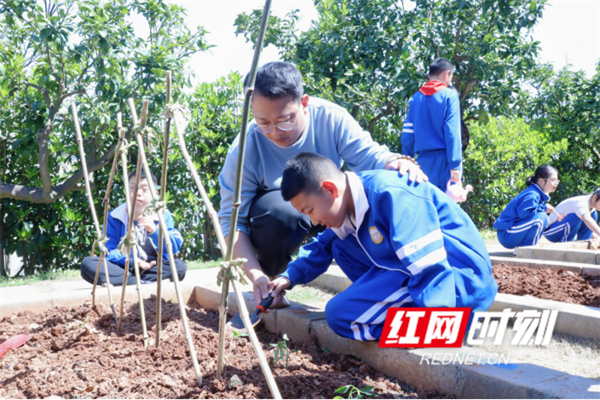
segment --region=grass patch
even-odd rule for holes
[[[308,305],[318,307],[324,307],[326,304],[336,293],[328,291],[318,288],[307,286],[300,286],[290,291],[288,291],[286,295],[289,300]]]
[[[479,230],[479,232],[485,243],[498,243],[496,229],[486,228],[485,229]]]
[[[215,268],[219,267],[221,262],[222,262],[222,259],[216,259],[218,260],[200,261],[202,260],[191,261],[187,261],[188,270],[195,270],[204,269]]]
[[[30,285],[45,281],[70,281],[82,279],[79,269],[67,269],[69,270],[50,271],[42,272],[38,274],[29,276],[21,276],[8,278],[4,277],[0,277],[0,287],[8,287]],[[213,268],[219,267],[220,259],[219,260],[203,261],[187,261],[188,270],[193,270]]]
[[[82,279],[80,273],[80,269],[68,269],[70,270],[49,271],[30,276],[23,276],[8,278],[4,277],[0,277],[0,287],[8,287],[28,285],[32,285],[44,281],[66,281]]]

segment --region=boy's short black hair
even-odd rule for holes
[[[150,170],[152,180],[154,184],[155,187],[155,189],[158,184],[157,178]],[[135,178],[136,172],[136,170],[135,170],[129,174],[128,177],[128,181],[129,181],[133,178]],[[144,170],[141,170],[140,177],[140,181],[147,178]]]
[[[304,94],[303,87],[302,76],[296,67],[289,63],[276,61],[265,64],[258,69],[255,82],[255,92],[266,98],[273,99],[279,99],[287,96],[291,96],[293,101],[299,101]],[[248,85],[249,75],[247,73],[244,83],[244,87]]]
[[[321,155],[310,152],[303,152],[294,156],[287,162],[282,175],[281,190],[282,196],[285,201],[289,201],[301,193],[308,194],[319,193],[323,180],[341,177],[343,174],[333,161]]]
[[[436,76],[440,75],[443,71],[450,70],[452,74],[454,71],[454,67],[450,61],[448,59],[444,58],[436,58],[431,64],[429,68],[429,76]]]

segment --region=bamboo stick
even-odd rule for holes
[[[131,204],[130,197],[127,166],[128,164],[126,151],[122,151],[120,155],[121,159],[122,173],[126,203],[126,208],[129,221],[132,214],[131,210],[132,206]],[[126,289],[128,278],[130,258],[130,247],[128,246],[126,250],[126,257],[123,280],[121,298],[119,318],[118,326],[118,330],[120,330],[122,325],[124,302]]]
[[[125,133],[122,124],[122,116],[121,112],[117,112],[117,123],[118,141],[116,147],[109,179],[104,200],[103,199],[104,207],[103,229],[101,241],[103,251],[105,247],[104,242],[106,238],[108,213],[110,206],[110,196],[113,182],[118,163],[118,159]],[[92,293],[92,305],[95,305],[95,292],[100,269],[101,262],[105,259],[106,254],[101,250],[95,276]],[[115,311],[114,318],[117,320]]]
[[[198,385],[202,384],[202,378],[189,326],[183,297],[179,288],[179,280],[176,268],[172,246],[165,220],[161,212],[157,213],[161,227],[165,235],[164,243],[167,250],[173,280],[175,287],[186,339],[189,349],[197,379]],[[138,156],[141,161],[145,173],[149,178],[148,183],[154,201],[157,201],[156,197],[154,184],[150,178],[150,172],[143,145],[143,139],[141,133],[137,130],[136,135],[138,146]],[[142,111],[142,117],[147,112],[149,100],[144,100]],[[132,109],[132,117],[135,111],[132,98],[127,101]],[[142,119],[142,126],[145,126],[145,121]]]
[[[180,150],[193,177],[193,179],[204,202],[208,213],[214,227],[215,232],[224,260],[226,256],[227,246],[220,225],[217,212],[215,210],[210,200],[199,176],[194,166],[185,144],[185,140],[181,129],[177,129],[178,143]],[[235,281],[231,281],[236,297],[241,317],[248,331],[249,337],[257,355],[261,368],[274,399],[281,398],[278,388],[267,360],[262,350],[261,345],[250,321],[243,297],[237,287]],[[174,118],[176,127],[178,127],[177,122],[177,117],[175,114]]]
[[[81,160],[86,190],[86,193],[92,215],[97,238],[100,238],[101,233],[90,186],[85,153],[83,146],[83,142],[76,104],[72,103],[71,107],[77,142]],[[99,262],[103,260],[105,275],[107,282],[107,288],[110,307],[114,317],[116,321],[116,311],[112,299],[107,263],[105,257],[103,257],[104,252],[101,251]],[[95,285],[99,270],[99,264],[96,272]],[[91,254],[95,254],[94,248]]]
[[[162,309],[161,311],[162,289],[163,247],[163,238],[164,233],[161,226],[159,226],[159,241],[157,265],[157,300],[156,307],[156,347],[160,347],[160,334],[162,322]],[[166,116],[163,151],[163,158],[161,178],[161,184],[160,201],[164,203],[166,195],[167,180],[168,160],[168,156],[170,133],[171,118]],[[171,102],[171,71],[166,71],[166,103],[168,106]],[[163,213],[163,209],[158,211]]]
[[[234,191],[227,248],[225,261],[232,260],[234,242],[237,237],[237,223],[240,204],[241,206],[241,189],[245,152],[247,132],[247,126],[249,121],[250,103],[254,89],[254,85],[264,37],[268,21],[271,4],[271,0],[266,0],[264,6],[260,28],[256,44],[249,77],[248,86],[244,88],[245,92],[245,96],[241,124],[241,131],[239,136],[238,153]],[[224,349],[224,340],[226,324],[227,301],[229,290],[229,279],[225,277],[222,288],[221,299],[219,307],[220,318],[219,323],[219,336],[217,370],[217,377],[219,377],[223,369]],[[241,305],[240,310],[245,309]],[[244,302],[242,299],[237,300]],[[247,325],[246,329],[250,330]]]
[[[126,289],[129,270],[129,265],[131,261],[131,253],[133,253],[134,272],[136,279],[136,288],[138,295],[138,299],[140,310],[140,317],[142,325],[143,339],[144,348],[148,347],[148,337],[143,299],[141,291],[137,248],[134,244],[132,252],[129,240],[131,236],[133,228],[137,201],[136,201],[139,189],[141,173],[141,160],[138,153],[138,158],[135,179],[135,183],[133,197],[133,203],[129,195],[129,184],[127,172],[127,161],[126,156],[122,153],[122,162],[124,175],[123,179],[128,215],[128,220],[126,236],[126,259],[124,271],[124,278],[122,287],[122,291],[118,327],[120,331],[123,319],[124,303]],[[132,117],[134,128],[137,124],[137,116],[135,113],[135,108],[132,108]],[[147,176],[147,181],[152,181],[151,177]]]

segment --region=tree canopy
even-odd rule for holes
[[[531,37],[532,29],[541,17],[546,0],[530,1],[464,0],[416,1],[410,10],[403,1],[389,0],[323,0],[314,2],[320,15],[307,31],[299,34],[296,29],[297,13],[292,12],[283,18],[271,17],[273,22],[270,26],[265,45],[272,44],[278,48],[283,59],[296,64],[303,74],[309,93],[332,99],[348,108],[377,139],[385,139],[398,132],[410,98],[427,79],[428,66],[436,57],[445,57],[455,64],[454,86],[460,91],[462,113],[468,118],[477,119],[482,114],[498,115],[510,108],[536,62],[539,46]],[[260,14],[256,11],[239,15],[236,21],[237,34],[244,35],[247,41],[253,41]]]
[[[191,85],[186,64],[191,55],[210,47],[206,42],[203,27],[192,32],[185,26],[185,8],[159,0],[58,0],[0,0],[0,149],[5,159],[0,169],[0,273],[4,274],[3,249],[24,257],[26,273],[32,273],[36,265],[70,265],[90,249],[92,233],[85,197],[80,193],[65,197],[70,192],[83,190],[81,162],[77,156],[75,135],[68,105],[74,101],[78,103],[89,173],[97,171],[111,162],[116,142],[116,112],[126,110],[125,104],[127,97],[151,99],[150,125],[155,124],[165,103],[164,77],[167,70],[174,71],[174,100],[179,98],[182,88]],[[133,28],[130,18],[139,14],[148,25],[149,34],[141,38]],[[107,175],[99,175],[95,181],[100,189],[106,187]],[[128,114],[124,112],[124,123],[129,126],[128,138],[132,128]]]

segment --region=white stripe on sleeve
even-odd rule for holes
[[[414,275],[417,275],[425,269],[442,261],[447,258],[447,254],[444,248],[441,248],[434,251],[423,257],[406,268]]]
[[[443,240],[443,237],[441,229],[436,230],[406,245],[399,249],[396,253],[400,260],[422,249],[428,245],[435,242],[439,240]]]

